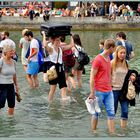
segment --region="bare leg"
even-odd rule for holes
[[[51,102],[53,101],[54,95],[56,90],[56,86],[58,85],[50,85],[50,89],[48,97],[48,101]]]
[[[69,76],[68,78],[71,84],[72,84],[72,88],[76,89],[76,83],[73,77]]]
[[[46,73],[43,73],[43,78],[44,82],[48,83],[48,78]]]
[[[91,127],[94,133],[96,132],[98,123],[98,118],[91,117]]]
[[[120,121],[120,125],[122,129],[125,129],[127,126],[127,120],[125,120],[121,119]]]
[[[109,133],[114,135],[115,133],[115,124],[114,119],[108,119],[107,123],[108,125]]]
[[[14,108],[8,108],[8,114],[9,116],[13,116],[14,114]]]
[[[33,75],[33,76],[35,87],[38,87],[39,86],[38,75]]]
[[[77,75],[78,87],[81,88],[82,88],[82,71],[77,71]]]
[[[26,73],[27,67],[27,65],[23,65],[23,68]]]
[[[75,76],[77,76],[77,70],[72,69],[72,74]]]
[[[32,89],[34,86],[32,78],[30,74],[27,74],[27,79],[29,84]]]
[[[66,71],[65,73],[66,81],[68,92],[71,92],[71,87],[70,82],[68,77],[68,73]]]
[[[67,97],[66,92],[66,87],[62,87],[64,88],[61,88],[61,98],[63,99],[64,98],[65,99]]]

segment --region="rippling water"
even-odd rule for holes
[[[19,62],[17,63],[18,67],[18,80],[20,89],[20,93],[23,99],[20,103],[16,103],[15,114],[14,118],[7,118],[7,108],[2,109],[0,116],[0,137],[61,137],[82,137],[80,138],[89,137],[109,137],[107,130],[106,121],[106,115],[104,111],[99,119],[99,129],[96,135],[91,132],[90,125],[90,116],[86,109],[84,101],[89,94],[89,76],[91,65],[86,66],[86,75],[83,75],[83,88],[80,90],[77,89],[72,91],[72,97],[71,95],[72,100],[67,102],[62,102],[60,99],[60,93],[58,88],[57,90],[55,100],[50,106],[47,102],[47,98],[49,89],[49,85],[43,82],[41,73],[39,74],[40,86],[38,89],[34,90],[29,89],[29,86],[27,82],[25,77],[25,73],[22,68],[19,57]],[[88,53],[92,59],[97,55],[99,50],[98,43],[100,39],[105,39],[110,37],[114,38],[116,33],[115,31],[110,31],[106,32],[100,31],[87,31],[85,32],[72,32],[80,34],[82,41],[83,45]],[[139,124],[140,120],[139,115],[140,117],[140,102],[138,97],[136,107],[130,107],[129,111],[129,115],[128,128],[126,131],[126,136],[133,137],[140,137],[140,129]],[[131,67],[136,69],[140,72],[140,65],[139,67],[140,57],[140,31],[131,31],[130,32],[126,32],[129,40],[131,41],[135,48],[135,52],[136,56],[130,63]],[[11,31],[10,34],[11,38],[15,40],[17,44],[21,36],[20,31]],[[116,127],[117,133],[120,133],[119,119],[120,117],[120,113],[119,109],[116,118]],[[39,31],[34,33],[36,37],[40,37]],[[18,48],[17,50],[20,56],[20,51]]]

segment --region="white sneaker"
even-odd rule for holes
[[[98,101],[99,100],[98,97],[95,97],[94,101],[93,101],[95,109],[95,112],[100,113],[101,113],[101,110],[99,106]]]
[[[95,114],[94,102],[93,104],[94,100],[92,99],[87,98],[85,101],[86,106],[89,113],[93,115],[94,114]]]

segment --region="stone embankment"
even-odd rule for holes
[[[140,30],[140,18],[139,16],[135,16],[137,17],[134,17],[133,21],[126,21],[121,17],[117,17],[116,21],[111,21],[104,17],[86,17],[82,20],[83,19],[77,19],[73,17],[50,17],[49,23],[68,23],[72,25],[72,29],[75,30]],[[24,28],[33,29],[31,30],[36,30],[40,29],[40,25],[43,24],[47,24],[47,22],[44,22],[42,17],[37,18],[39,19],[35,19],[32,21],[30,21],[29,18],[17,17],[7,16],[3,16],[0,21],[0,30],[6,30],[4,29],[11,30],[21,30]]]

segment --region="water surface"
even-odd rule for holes
[[[14,118],[7,118],[7,107],[2,110],[0,117],[0,137],[47,137],[78,137],[82,138],[86,137],[108,137],[107,127],[106,122],[106,114],[104,111],[99,119],[99,125],[98,134],[94,135],[91,131],[90,126],[90,116],[86,109],[84,101],[89,94],[89,76],[91,65],[86,66],[86,73],[83,77],[83,87],[81,90],[77,89],[72,91],[72,98],[77,102],[61,102],[59,89],[57,89],[55,100],[51,105],[48,104],[47,99],[49,89],[49,85],[43,82],[41,72],[39,75],[40,87],[37,89],[31,90],[26,80],[25,73],[22,68],[19,56],[19,60],[17,64],[18,73],[17,71],[19,85],[20,89],[20,93],[23,99],[20,103],[16,103],[15,114]],[[80,35],[83,45],[83,46],[90,56],[91,60],[98,54],[99,50],[98,43],[100,39],[114,38],[116,33],[117,32],[111,31],[89,31],[83,32],[77,31],[72,33],[77,33]],[[138,97],[136,107],[130,107],[129,111],[129,115],[128,128],[126,132],[127,137],[140,137],[140,129],[139,125],[140,119],[140,102]],[[131,68],[136,68],[140,73],[140,68],[139,64],[140,60],[140,31],[130,31],[126,32],[129,40],[131,41],[135,49],[135,57],[130,63]],[[19,40],[21,36],[21,31],[11,31],[10,34],[11,38],[18,44]],[[119,109],[116,118],[116,127],[117,133],[120,133],[119,118],[120,120],[120,113]],[[38,32],[34,32],[34,36],[41,38],[39,31]],[[20,50],[17,47],[17,51],[20,56]]]

